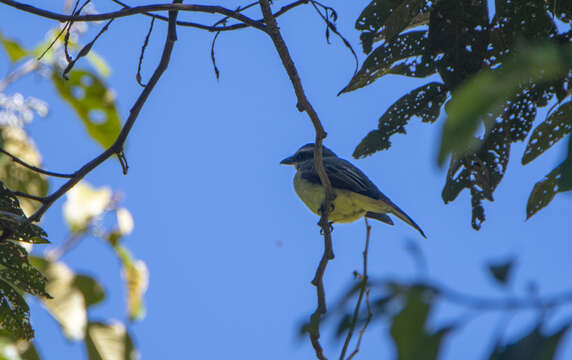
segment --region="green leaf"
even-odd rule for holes
[[[423,122],[433,122],[438,118],[442,106],[447,96],[447,90],[442,83],[433,82],[424,85],[412,91],[395,102],[382,116],[379,120],[378,130],[371,131],[360,143],[354,151],[353,156],[356,158],[368,156],[375,152],[389,148],[391,144],[388,138],[397,133],[405,133],[405,126],[411,117],[416,116],[420,117]]]
[[[497,345],[489,359],[492,360],[523,360],[527,359],[542,360],[552,360],[563,336],[568,332],[571,324],[566,324],[556,331],[550,334],[546,334],[542,329],[542,325],[540,322],[532,331],[524,337],[513,343],[508,345]]]
[[[572,190],[572,183],[560,183],[560,179],[562,178],[562,173],[565,163],[562,163],[554,169],[540,181],[535,184],[529,196],[526,212],[528,219],[535,214],[541,209],[547,206],[558,192],[563,192]]]
[[[29,316],[29,308],[24,299],[19,293],[4,281],[0,280],[0,328],[7,330],[12,336],[23,339],[29,340],[34,337],[34,332],[31,326]]]
[[[46,291],[47,278],[39,271],[30,264],[26,250],[22,247],[14,243],[8,242],[0,242],[0,278],[14,286],[32,295],[52,298]]]
[[[17,41],[7,38],[0,34],[0,42],[4,48],[11,62],[16,62],[27,56],[28,52],[24,49],[22,47]]]
[[[514,259],[510,259],[510,260],[499,263],[493,263],[489,264],[487,268],[490,273],[495,281],[497,281],[501,285],[505,285],[508,283],[513,267],[515,263]]]
[[[561,21],[569,23],[572,22],[572,2],[568,1],[556,0],[546,0],[546,5],[549,11],[561,20]]]
[[[103,287],[93,278],[85,275],[76,275],[72,281],[71,286],[76,288],[83,294],[85,301],[87,307],[97,304],[104,300],[105,294]]]
[[[111,72],[111,68],[110,67],[103,57],[102,57],[93,50],[89,50],[91,51],[86,55],[86,58],[91,64],[99,74],[99,75],[103,77],[107,77],[109,76]]]
[[[427,44],[427,31],[413,31],[397,36],[393,41],[384,43],[377,48],[374,52],[369,55],[358,72],[353,77],[350,81],[347,86],[342,89],[338,95],[344,93],[352,91],[370,84],[380,77],[389,73],[394,63],[409,58],[424,55]]]
[[[568,189],[572,188],[572,134],[568,139],[568,146],[567,157],[563,162],[561,171],[562,175],[558,183],[561,189]]]
[[[90,322],[87,327],[86,346],[89,360],[134,360],[138,357],[132,340],[124,325],[120,323],[106,324],[95,322]]]
[[[120,132],[121,126],[119,117],[112,91],[108,89],[99,77],[85,70],[73,70],[68,74],[69,80],[65,80],[60,77],[57,70],[53,70],[52,79],[57,90],[60,96],[72,106],[84,124],[90,136],[105,148],[110,147],[116,139]]]
[[[0,154],[0,177],[6,186],[13,191],[20,191],[31,195],[43,197],[47,195],[49,188],[49,184],[45,176],[34,171],[32,171],[18,164],[5,154]],[[37,167],[41,167],[41,157],[35,146],[24,130],[20,128],[11,126],[0,126],[0,142],[3,149],[15,156],[25,161],[29,164]],[[22,197],[18,199],[24,213],[30,215],[40,207],[42,203]]]
[[[442,342],[451,328],[443,328],[436,331],[428,331],[426,328],[427,319],[431,309],[434,296],[434,291],[420,286],[415,286],[410,288],[406,296],[404,308],[393,318],[390,333],[397,349],[398,356],[398,360],[432,360],[438,357]]]
[[[467,152],[473,142],[473,135],[483,119],[496,119],[489,114],[498,114],[503,108],[504,104],[512,99],[519,91],[519,87],[528,80],[533,82],[540,83],[551,81],[566,75],[572,58],[572,45],[558,46],[551,44],[545,44],[529,48],[514,56],[499,70],[489,70],[483,71],[469,80],[466,84],[453,93],[452,100],[446,105],[447,117],[444,127],[439,155],[439,164],[443,164],[447,155],[452,152]]]
[[[0,330],[0,360],[40,360],[39,355],[33,343],[32,342],[15,337],[10,333],[4,330]]]
[[[522,163],[526,164],[533,160],[556,143],[566,135],[572,131],[572,101],[568,101],[557,108],[554,112],[547,116],[546,120],[535,128],[530,138],[522,159]]]

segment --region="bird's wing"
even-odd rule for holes
[[[329,157],[324,159],[323,163],[327,174],[331,183],[334,188],[343,189],[358,193],[371,198],[387,201],[390,205],[391,202],[362,171],[347,161],[336,157]],[[314,169],[313,159],[305,162],[300,165],[299,170],[303,179],[315,184],[321,184],[318,173]]]

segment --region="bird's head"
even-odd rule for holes
[[[296,165],[309,160],[313,160],[314,156],[315,143],[310,143],[303,146],[293,155],[282,160],[280,164],[292,165]],[[323,158],[330,157],[338,157],[335,153],[326,147],[322,146],[323,152],[322,150]]]

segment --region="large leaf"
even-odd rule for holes
[[[136,360],[137,354],[133,342],[129,334],[122,323],[105,324],[97,322],[90,322],[87,327],[87,336],[85,341],[89,360]]]
[[[381,45],[372,53],[367,58],[358,72],[355,74],[346,87],[341,90],[340,94],[347,92],[352,91],[370,84],[380,77],[389,73],[394,63],[409,58],[424,55],[427,44],[427,31],[413,31],[397,36],[392,42],[386,42]]]
[[[570,324],[566,324],[559,329],[549,334],[542,330],[542,324],[538,324],[531,332],[524,337],[513,343],[508,345],[497,345],[489,359],[492,360],[552,360],[561,341],[570,328]]]
[[[356,158],[362,157],[373,154],[374,152],[389,148],[391,144],[389,139],[393,134],[400,133],[405,133],[405,126],[411,117],[416,116],[420,117],[423,122],[433,122],[438,118],[442,106],[447,96],[447,90],[442,83],[433,82],[424,85],[412,91],[395,102],[382,116],[379,120],[378,129],[371,132],[364,138],[356,148],[353,155]]]
[[[572,101],[568,101],[560,106],[546,118],[547,119],[535,128],[530,138],[522,159],[522,163],[526,164],[533,160],[556,143],[566,135],[572,131]]]
[[[466,152],[473,139],[473,135],[481,122],[484,118],[495,119],[491,114],[497,114],[501,112],[506,102],[514,100],[522,83],[528,81],[536,83],[543,83],[566,76],[569,70],[569,65],[572,60],[572,45],[562,46],[556,46],[552,44],[546,44],[526,49],[515,56],[499,70],[492,71],[488,70],[480,73],[455,92],[452,99],[446,107],[448,117],[444,127],[438,162],[442,164],[449,152]]]
[[[30,264],[26,250],[22,247],[14,243],[8,242],[0,242],[0,278],[7,282],[12,284],[16,287],[32,295],[51,298],[46,289],[47,278],[39,271]]]
[[[397,349],[398,356],[398,360],[432,360],[437,359],[444,338],[451,329],[446,327],[436,331],[430,331],[426,329],[426,324],[432,305],[433,291],[423,287],[414,286],[408,290],[403,309],[393,318],[390,330],[390,333]]]
[[[113,144],[119,134],[121,127],[120,121],[114,98],[113,92],[107,88],[101,79],[97,76],[85,70],[73,70],[68,74],[69,78],[67,81],[61,78],[57,70],[53,71],[52,79],[60,96],[69,103],[79,116],[86,128],[90,136],[106,149]]]
[[[551,171],[545,178],[534,185],[529,197],[526,210],[527,218],[528,219],[541,209],[547,206],[553,199],[555,195],[559,192],[569,191],[572,190],[572,184],[563,184],[559,181],[562,177],[563,163]]]

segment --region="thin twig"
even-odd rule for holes
[[[72,58],[69,53],[68,48],[69,43],[70,31],[74,21],[72,20],[67,23],[67,29],[66,33],[64,37],[64,53],[68,64],[72,62]],[[91,0],[86,0],[79,10],[77,10],[77,8],[79,4],[79,0],[76,0],[74,8],[72,11],[72,15],[77,16],[90,1]]]
[[[366,291],[366,298],[367,314],[368,314],[365,322],[362,328],[359,333],[358,339],[354,351],[348,356],[347,360],[351,360],[359,351],[359,350],[363,336],[373,316],[373,314],[371,310],[369,294],[370,294],[370,290],[368,288]]]
[[[152,32],[155,19],[155,17],[152,17],[152,18],[149,29],[142,46],[139,59],[137,72],[136,77],[137,82],[140,86],[145,87],[146,85],[142,83],[141,70],[142,64],[144,57],[145,51],[148,45],[150,37]]]
[[[367,288],[368,278],[367,272],[369,244],[370,240],[371,227],[368,222],[367,218],[364,217],[366,230],[366,238],[364,251],[362,252],[363,258],[363,271],[361,279],[360,289],[359,293],[358,300],[355,307],[352,320],[340,355],[340,360],[344,360],[349,345],[358,319],[361,303]]]
[[[45,170],[29,164],[12,154],[1,148],[0,149],[0,153],[2,153],[8,156],[15,162],[35,172],[50,176],[64,178],[73,178],[75,175],[75,173],[73,174],[58,173]]]
[[[315,129],[315,145],[314,166],[324,187],[325,195],[319,223],[324,237],[324,252],[317,269],[312,284],[316,286],[318,303],[317,307],[311,318],[316,326],[312,326],[309,333],[312,344],[319,359],[325,359],[321,346],[319,344],[319,318],[327,312],[325,297],[325,292],[323,284],[323,278],[328,261],[334,258],[331,236],[331,230],[328,218],[331,206],[335,197],[330,181],[325,171],[322,160],[322,141],[327,135],[317,114],[307,98],[304,91],[299,75],[278,27],[276,20],[271,10],[268,0],[260,0],[259,2],[266,26],[266,31],[271,38],[294,89],[298,101],[297,105],[298,111],[305,111],[310,118]]]
[[[11,191],[12,193],[13,194],[20,197],[26,198],[37,201],[42,203],[44,202],[46,198],[45,197],[32,195],[24,192],[18,191]]]
[[[78,53],[75,59],[72,59],[70,62],[68,59],[68,64],[64,70],[62,74],[65,80],[69,80],[67,76],[68,73],[79,59],[87,55],[95,43],[98,39],[108,28],[114,19],[110,19],[103,27],[98,33],[93,40],[84,46]],[[69,28],[68,33],[69,35]]]
[[[216,64],[215,52],[214,49],[215,44],[218,37],[221,32],[219,32],[221,31],[217,32],[213,38],[211,45],[211,51],[210,56],[211,54],[211,60],[215,74],[217,80],[218,80],[220,76],[220,72]]]
[[[120,155],[123,150],[123,146],[142,108],[156,84],[168,66],[175,41],[177,40],[176,29],[176,19],[179,11],[175,9],[169,12],[169,23],[167,35],[160,61],[147,85],[142,91],[137,100],[131,109],[130,114],[115,142],[101,154],[86,164],[74,174],[74,176],[64,184],[56,191],[47,197],[43,204],[30,218],[31,221],[39,221],[41,217],[53,203],[69,190],[76,184],[86,175],[114,154]],[[174,0],[173,5],[180,4],[181,0]]]

